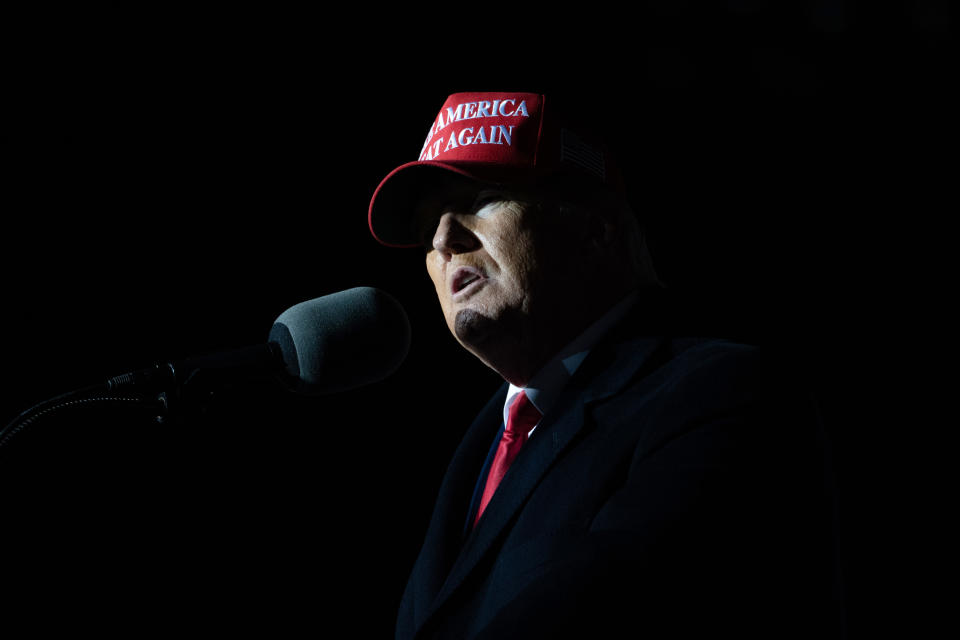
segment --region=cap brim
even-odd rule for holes
[[[457,175],[479,182],[500,184],[517,182],[528,178],[528,174],[515,168],[494,167],[489,165],[464,163],[451,164],[433,161],[415,161],[400,166],[389,173],[378,186],[371,199],[368,216],[369,229],[377,241],[389,247],[404,248],[417,247],[421,245],[416,226],[415,207],[421,199],[445,180]]]

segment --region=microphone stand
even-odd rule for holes
[[[282,372],[276,370],[280,359],[279,348],[272,343],[232,351],[227,358],[222,354],[214,354],[171,363],[167,363],[113,377],[104,383],[65,393],[35,405],[20,414],[0,431],[0,448],[6,445],[15,435],[41,419],[63,410],[97,406],[122,406],[138,405],[147,410],[155,423],[163,424],[182,421],[186,415],[202,412],[216,389],[239,377],[254,378],[259,370],[266,369],[274,379],[283,381]]]

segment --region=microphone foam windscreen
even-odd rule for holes
[[[382,291],[368,287],[358,287],[300,303],[289,308],[277,318],[269,334],[269,341],[276,343],[281,349],[286,372],[295,391],[308,395],[322,395],[345,391],[382,380],[393,373],[405,359],[410,345],[410,325],[405,311],[396,299]]]

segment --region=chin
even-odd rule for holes
[[[466,308],[457,312],[454,320],[453,331],[456,338],[465,346],[474,346],[482,344],[488,340],[496,328],[496,320],[472,308]]]

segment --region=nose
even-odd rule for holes
[[[446,212],[440,218],[435,232],[434,232],[432,245],[447,261],[455,255],[472,251],[480,247],[480,241],[468,227],[464,225],[458,214],[451,212]]]

